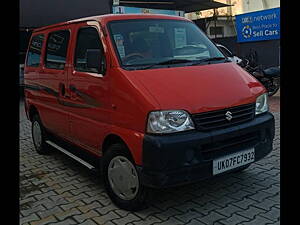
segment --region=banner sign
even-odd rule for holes
[[[236,19],[237,41],[239,42],[243,42],[262,41],[267,40],[280,39],[280,8],[274,8],[272,9],[264,10],[255,12],[238,15],[236,15]]]
[[[161,14],[168,15],[179,16],[184,17],[184,11],[167,10],[157,9],[139,8],[134,7],[118,6],[113,6],[113,14],[133,14],[140,13],[157,14]]]

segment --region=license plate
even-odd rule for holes
[[[243,166],[255,161],[255,152],[254,148],[253,148],[232,154],[213,160],[213,175],[219,174],[232,169]]]

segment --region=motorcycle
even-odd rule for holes
[[[239,65],[252,75],[264,85],[268,92],[268,96],[272,96],[277,93],[280,87],[280,67],[271,67],[264,69],[260,66],[253,67],[249,65],[249,60],[245,59],[239,64]]]

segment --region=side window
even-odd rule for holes
[[[76,71],[83,72],[87,72],[98,73],[97,69],[93,68],[89,68],[87,64],[87,52],[90,50],[99,50],[103,56],[103,47],[100,38],[99,34],[96,28],[92,27],[84,27],[79,30],[77,37],[76,49],[75,53],[74,62],[74,67]],[[102,57],[102,66],[104,69],[105,65],[105,59],[106,58]]]
[[[66,61],[67,52],[70,35],[69,31],[65,30],[61,30],[63,31],[58,31],[50,33],[48,37],[46,52],[45,65],[48,68],[54,69],[63,70],[65,65]]]
[[[29,66],[34,67],[38,67],[40,64],[41,51],[44,39],[44,35],[42,34],[34,36],[33,36],[30,44],[28,52],[26,65]]]

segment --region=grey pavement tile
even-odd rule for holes
[[[166,225],[181,225],[185,224],[181,221],[173,217],[172,217],[167,220],[162,222],[156,223],[153,224]]]
[[[74,208],[72,208],[72,209],[64,211],[60,213],[56,213],[55,215],[59,220],[60,221],[61,221],[67,218],[68,217],[74,216],[73,217],[76,215],[80,215],[81,213],[78,209]]]
[[[256,194],[252,194],[247,197],[249,198],[260,202],[269,197],[273,195],[273,194],[261,191],[257,192]]]
[[[85,220],[95,217],[99,216],[99,213],[94,210],[91,209],[91,210],[85,213],[83,213],[73,216],[74,220],[75,220],[80,224],[82,224]]]
[[[254,200],[247,198],[245,198],[241,200],[233,203],[232,204],[240,208],[245,210],[251,205],[257,205],[258,202]]]
[[[154,216],[164,221],[165,220],[166,220],[171,217],[177,215],[182,215],[182,211],[181,213],[180,211],[173,208],[168,208],[167,210],[154,214]]]
[[[205,215],[209,214],[211,211],[223,208],[223,207],[220,206],[216,204],[209,202],[206,203],[206,204],[199,206],[201,207],[196,208],[197,211]]]
[[[276,204],[280,204],[280,193],[276,193],[278,194],[272,195],[273,196],[266,198],[268,199],[276,203]]]
[[[136,212],[134,212],[135,215],[143,219],[145,219],[155,214],[156,213],[158,213],[162,211],[158,208],[154,207],[150,205],[149,207],[140,211]]]
[[[229,217],[225,219],[221,219],[219,222],[220,224],[225,225],[233,225],[240,224],[242,222],[249,221],[249,219],[234,213],[234,214]]]
[[[153,216],[149,216],[145,218],[138,221],[131,222],[135,225],[151,225],[156,223],[160,223],[163,222],[159,219]]]
[[[259,215],[258,215],[256,216],[255,217],[255,218],[247,222],[244,222],[240,224],[242,225],[265,225],[269,223],[272,223],[272,221],[263,217]]]
[[[40,219],[37,215],[33,213],[34,214],[31,214],[27,216],[21,217],[20,220],[20,224],[24,224],[26,223],[40,220]]]
[[[244,209],[237,207],[231,204],[227,206],[220,209],[216,210],[215,211],[227,217],[231,217],[233,213],[244,211]]]
[[[95,201],[95,202],[88,204],[82,203],[82,205],[81,206],[77,206],[77,209],[81,211],[83,213],[85,213],[93,209],[96,210],[102,208],[102,205],[98,202]]]
[[[249,208],[248,209],[243,211],[237,212],[237,214],[250,219],[254,219],[254,218],[256,215],[266,213],[266,211],[262,209],[254,207],[255,206],[249,206]]]
[[[236,201],[241,200],[249,196],[251,196],[251,193],[248,192],[243,190],[239,190],[234,193],[229,194],[231,195],[227,195],[234,199],[236,199]]]
[[[199,219],[196,219],[205,224],[206,224],[210,225],[222,219],[226,218],[225,216],[221,214],[214,211],[211,211],[208,215],[204,216]]]
[[[72,219],[70,218],[67,219],[59,222],[50,223],[46,225],[77,225],[78,223]],[[94,224],[90,223],[88,224],[92,225]]]
[[[231,195],[234,195],[231,193],[226,196],[223,196],[220,198],[216,200],[210,201],[213,203],[222,207],[226,207],[228,204],[239,201]]]
[[[63,213],[64,211],[58,206],[53,207],[55,208],[50,209],[37,212],[37,214],[38,214],[40,218],[45,218],[51,216],[55,214]]]
[[[30,225],[44,225],[55,222],[58,222],[58,220],[52,215],[45,218],[41,219],[40,220],[31,222]]]
[[[277,203],[269,199],[264,199],[263,201],[256,204],[255,203],[255,207],[263,209],[268,211],[269,210],[273,207],[279,206],[279,203]]]
[[[104,215],[108,213],[117,209],[118,209],[115,205],[111,203],[111,204],[95,209],[102,215]]]
[[[97,224],[102,225],[103,223],[103,225],[110,221],[121,217],[114,212],[112,211],[108,212],[107,214],[99,216],[92,218],[92,220],[94,220]]]
[[[184,213],[182,213],[184,214],[173,216],[177,219],[185,223],[188,223],[190,220],[199,218],[199,219],[203,217],[201,214],[196,211],[189,211]]]
[[[272,207],[271,210],[263,214],[260,214],[260,216],[264,217],[271,220],[275,222],[279,220],[280,220],[280,209],[276,208],[277,207]]]
[[[206,225],[206,224],[199,221],[200,220],[192,219],[191,221],[185,224],[186,225]]]
[[[133,214],[128,214],[127,216],[112,220],[112,222],[114,222],[116,224],[126,224],[130,222],[139,221],[142,219],[138,217]]]
[[[83,222],[79,224],[81,225],[100,225],[96,223],[90,219],[88,219]],[[107,225],[111,225],[108,223],[104,224]]]
[[[280,193],[280,187],[275,185],[271,185],[271,186],[267,188],[262,190],[264,192],[270,193],[271,194],[276,195]]]

